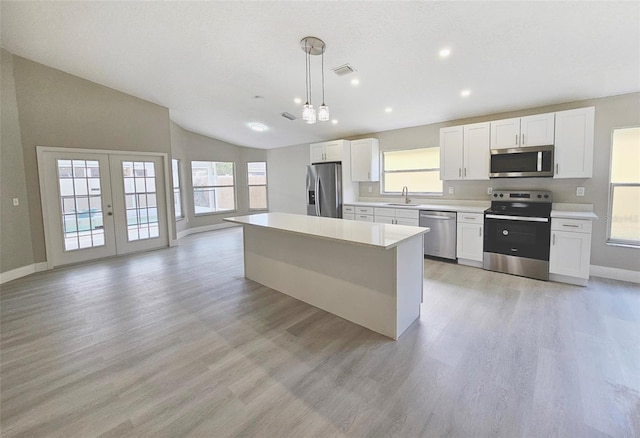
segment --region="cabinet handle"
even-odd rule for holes
[[[562,224],[563,227],[580,228],[579,227],[578,225],[568,224]]]
[[[552,245],[554,245],[555,247],[556,243],[556,235],[555,232],[552,236]]]
[[[367,179],[370,180],[371,179],[370,172],[368,172],[367,176],[368,174]]]
[[[479,237],[482,237],[482,227],[479,227]]]
[[[467,173],[467,168],[464,168],[464,176],[466,179]]]
[[[518,136],[519,138],[518,134],[515,134],[515,145],[518,146]]]
[[[473,217],[464,217],[464,219],[470,220],[474,220],[477,218]]]
[[[462,175],[461,172],[461,168],[459,168],[459,177],[463,176]]]
[[[555,168],[556,168],[555,171],[556,176],[559,172],[559,165],[560,164],[556,163]]]

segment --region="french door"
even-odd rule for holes
[[[48,263],[51,267],[72,263],[168,246],[168,236],[163,157],[152,155],[59,151],[49,149],[39,151],[39,161],[41,168],[41,189]]]

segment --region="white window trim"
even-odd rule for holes
[[[194,217],[225,214],[237,212],[237,193],[236,180],[237,182],[236,173],[236,165],[235,161],[204,160],[190,160],[191,170],[191,175],[193,192],[191,197],[195,197],[195,192],[199,189],[209,189],[216,188],[233,187],[234,209],[228,210],[214,211],[208,212],[196,213],[195,208],[195,198],[194,198],[193,209]],[[193,162],[223,163],[233,163],[233,185],[223,185],[201,186],[197,186],[193,185]]]
[[[175,207],[175,193],[177,188],[180,195],[180,203],[179,201],[181,214],[180,216],[176,216],[174,211],[174,217],[175,221],[180,221],[185,219],[184,199],[181,178],[182,173],[180,167],[180,162],[183,160],[172,158],[172,166],[171,166],[173,172],[173,163],[175,159],[177,166],[177,181],[178,185],[176,189],[175,185],[176,181],[173,177],[173,173],[172,171],[172,194],[174,198],[174,209]]]
[[[267,190],[268,182],[268,166],[266,161],[246,161],[247,179],[247,202],[249,211],[268,211],[269,207],[268,188]],[[250,163],[265,163],[265,184],[249,184],[249,170],[248,168]],[[267,204],[266,208],[252,208],[251,206],[250,187],[265,187],[266,191],[266,204]]]
[[[424,168],[407,170],[391,171],[385,171],[384,156],[384,152],[394,152],[421,149],[428,149],[431,147],[414,147],[416,148],[396,149],[381,151],[380,155],[381,164],[380,169],[380,184],[379,186],[381,195],[400,195],[400,192],[385,191],[385,173],[398,173],[421,172],[440,171],[440,168]],[[408,193],[412,195],[435,197],[442,197],[444,194],[444,184],[442,192],[416,192],[412,191]],[[432,147],[438,147],[437,145]]]

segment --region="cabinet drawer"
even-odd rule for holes
[[[356,206],[350,205],[343,205],[343,214],[346,213],[352,213],[352,214],[356,212],[355,207]]]
[[[458,213],[457,216],[457,222],[460,223],[475,223],[482,224],[483,222],[484,216],[483,214],[473,213]]]
[[[395,209],[391,208],[380,208],[376,207],[375,210],[375,216],[395,217]]]
[[[395,217],[398,218],[418,219],[419,215],[419,210],[405,209],[395,209]]]
[[[591,233],[592,227],[592,222],[589,220],[565,219],[566,218],[552,218],[551,223],[551,229],[559,231],[569,231],[585,233]]]
[[[354,216],[356,221],[374,222],[374,218],[373,215],[358,214]]]
[[[373,207],[364,207],[356,206],[355,209],[355,213],[360,214],[369,215],[373,215],[374,211]]]
[[[354,213],[343,213],[343,219],[348,220],[355,220],[355,216]]]

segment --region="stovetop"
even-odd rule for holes
[[[552,206],[552,193],[548,191],[526,191],[502,190],[493,192],[492,197],[491,207],[485,211],[485,213],[503,215],[507,215],[529,217],[550,217]]]

